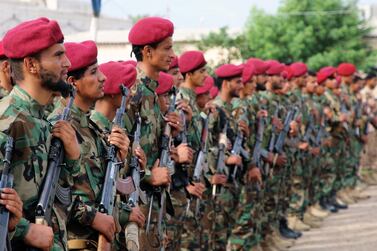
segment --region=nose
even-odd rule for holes
[[[65,53],[64,55],[63,66],[67,68],[70,68],[71,67],[71,63],[67,56],[66,55]]]

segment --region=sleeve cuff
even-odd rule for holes
[[[16,228],[14,232],[13,237],[12,239],[17,240],[23,240],[26,236],[28,232],[30,227],[30,223],[27,219],[23,218],[21,218],[21,219],[17,225],[16,224]]]

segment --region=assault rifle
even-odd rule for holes
[[[138,159],[134,153],[136,149],[140,145],[141,129],[141,118],[137,112],[136,121],[136,129],[134,133],[134,137],[132,147],[132,152],[133,154],[130,160],[129,167],[132,173],[132,178],[135,190],[130,196],[128,201],[128,205],[132,208],[139,206],[139,198],[144,202],[142,198],[146,196],[140,190],[140,182],[141,178],[144,174],[144,170],[140,169],[140,164]],[[133,251],[134,245],[136,245],[136,250],[140,249],[138,243],[138,226],[135,222],[131,222],[127,224],[125,231],[127,250]]]
[[[290,128],[290,124],[294,119],[299,108],[295,107],[293,109],[289,110],[287,114],[284,122],[284,126],[282,131],[280,132],[275,144],[274,148],[274,152],[279,154],[283,152],[283,148],[285,140],[286,137],[289,132]]]
[[[202,129],[201,136],[201,144],[199,153],[196,162],[193,177],[193,182],[195,182],[200,183],[203,171],[204,170],[205,170],[208,164],[207,161],[207,151],[208,131],[208,117],[204,118],[202,116],[203,125],[204,125]],[[195,212],[194,216],[197,221],[198,222],[200,218],[200,205],[201,203],[199,198],[196,198],[196,204]]]
[[[117,156],[118,150],[115,145],[111,145],[108,147],[107,158],[107,163],[105,180],[103,185],[103,189],[101,199],[99,206],[99,212],[109,215],[112,215],[115,204],[116,192],[116,184],[119,172],[119,169],[122,163],[117,160]],[[126,108],[126,102],[128,94],[128,89],[124,85],[120,85],[121,92],[122,96],[121,106],[117,109],[115,117],[113,121],[113,126],[117,126],[123,129],[123,116],[125,112]],[[109,250],[111,249],[111,243],[109,243],[104,235],[100,233],[98,241],[98,251]]]
[[[1,175],[0,186],[0,195],[3,188],[13,188],[13,176],[10,172],[10,168],[13,151],[14,145],[13,137],[9,136],[8,137],[5,147],[5,153],[3,163],[3,171]],[[0,251],[11,251],[11,245],[8,236],[9,212],[4,205],[0,205]]]

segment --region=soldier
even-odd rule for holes
[[[169,74],[173,76],[174,80],[174,85],[178,88],[179,88],[181,84],[184,80],[179,68],[178,62],[178,58],[179,57],[175,56],[171,63],[167,72]]]
[[[162,71],[167,71],[174,57],[172,36],[174,31],[174,26],[169,20],[157,17],[148,17],[140,20],[131,28],[128,39],[132,45],[132,49],[137,61],[137,79],[135,85],[130,89],[131,93],[131,98],[139,99],[136,103],[132,103],[128,110],[131,124],[135,124],[135,116],[137,111],[140,115],[141,119],[141,136],[140,145],[147,156],[147,163],[144,177],[141,182],[146,188],[150,195],[156,188],[170,184],[171,180],[169,169],[165,166],[159,166],[159,149],[162,132],[162,126],[165,122],[171,126],[173,136],[177,136],[182,128],[178,114],[174,112],[162,116],[155,91],[158,86],[159,73]],[[145,231],[141,230],[140,241],[141,245],[140,250],[154,250],[165,243],[154,243],[155,236],[157,212],[157,202],[152,208],[150,227],[151,230],[148,237]],[[141,205],[142,210],[145,214],[148,210],[147,205]],[[170,207],[168,212],[172,213]]]
[[[103,86],[106,78],[98,68],[97,59],[97,49],[96,44],[92,41],[87,41],[80,43],[65,43],[67,56],[70,60],[72,64],[68,71],[68,83],[75,87],[77,92],[71,112],[70,121],[77,135],[81,153],[81,158],[79,167],[71,172],[71,191],[73,203],[70,208],[70,217],[68,225],[68,247],[71,249],[83,249],[96,250],[95,244],[98,239],[98,234],[104,235],[109,242],[113,241],[116,230],[116,225],[113,216],[104,214],[98,211],[98,204],[102,189],[102,185],[104,181],[106,162],[107,143],[116,145],[119,150],[119,161],[125,160],[128,152],[129,139],[121,128],[112,128],[111,134],[106,139],[99,128],[90,118],[90,109],[98,99],[103,97]],[[62,99],[56,105],[55,110],[49,115],[49,119],[53,124],[62,112],[66,100]]]
[[[122,96],[120,86],[122,84],[129,89],[135,82],[136,78],[136,68],[131,64],[126,64],[112,61],[100,65],[99,69],[106,77],[103,88],[104,92],[104,96],[96,101],[94,110],[91,114],[90,119],[97,124],[97,125],[107,136],[111,131],[112,125],[111,121],[114,119],[116,111],[121,105]],[[117,250],[122,250],[126,249],[124,237],[125,227],[129,222],[135,222],[139,228],[143,228],[145,223],[145,216],[141,211],[138,205],[131,207],[127,204],[125,199],[118,202],[118,206],[123,209],[119,212],[118,221],[121,228],[121,232],[117,237]],[[140,164],[140,169],[144,171],[146,163],[146,156],[142,149],[138,146],[131,154],[128,154],[128,159],[125,163],[130,163],[130,156],[135,155]],[[124,179],[126,175],[130,175],[132,170],[129,170],[128,166],[126,166],[120,170],[120,177]],[[125,126],[128,133],[132,133],[132,126],[128,124]],[[139,246],[138,240],[133,240],[135,246]],[[126,197],[122,193],[121,198]]]
[[[13,86],[10,75],[10,69],[9,62],[4,52],[3,43],[4,42],[0,41],[0,99],[9,94],[10,92],[13,88]]]
[[[211,91],[214,86],[214,80],[212,76],[207,76],[204,81],[204,82],[203,86],[195,88],[196,98],[196,102],[198,107],[200,111],[205,111],[206,105],[209,104],[210,100],[212,99],[211,96]]]
[[[1,100],[0,130],[13,137],[15,142],[15,151],[20,153],[13,156],[11,172],[14,177],[15,190],[20,193],[23,204],[23,217],[17,225],[12,241],[13,250],[26,250],[26,245],[46,250],[67,250],[66,223],[59,202],[55,203],[53,208],[52,227],[34,224],[35,208],[46,172],[48,151],[51,136],[60,138],[63,142],[65,153],[65,172],[69,173],[72,169],[77,168],[80,151],[74,131],[68,122],[58,121],[51,130],[51,126],[44,116],[44,109],[54,96],[66,86],[65,81],[70,63],[65,54],[65,49],[63,43],[63,35],[57,22],[46,18],[41,18],[24,22],[8,31],[3,41],[5,55],[8,57],[13,79],[16,84],[10,94]],[[67,178],[62,176],[62,180]]]
[[[206,213],[205,220],[208,220],[205,226],[205,231],[210,231],[210,239],[209,247],[213,250],[221,250],[227,245],[236,217],[233,213],[237,206],[239,195],[239,191],[236,185],[242,177],[237,176],[230,178],[236,166],[242,166],[242,159],[239,155],[231,154],[228,146],[228,142],[232,144],[235,137],[235,130],[239,125],[245,136],[249,135],[249,130],[245,121],[240,121],[236,118],[232,120],[232,107],[231,102],[233,98],[239,97],[239,93],[243,86],[241,78],[243,67],[230,64],[219,66],[215,72],[217,76],[216,84],[221,91],[212,103],[217,107],[217,113],[211,113],[209,121],[209,150],[208,161],[209,169],[205,176],[211,182],[212,190],[211,205],[206,206]],[[221,187],[218,191],[217,187]]]

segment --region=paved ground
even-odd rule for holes
[[[305,232],[303,237],[296,241],[296,245],[289,250],[292,251],[377,251],[377,186],[373,187],[370,187],[364,192],[372,196],[367,200],[362,201],[350,206],[348,210],[344,210],[336,214],[333,214],[326,219],[325,220],[321,228],[308,231],[310,232]]]

